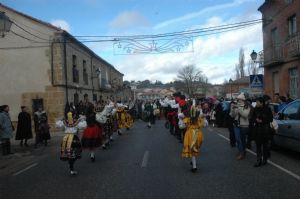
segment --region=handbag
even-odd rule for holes
[[[276,132],[278,129],[278,125],[277,121],[273,119],[271,123],[270,122],[270,127],[274,129]]]
[[[184,121],[180,119],[178,123],[179,129],[185,129],[186,128],[186,124],[183,122]]]

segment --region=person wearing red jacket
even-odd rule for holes
[[[172,109],[170,110],[172,111],[168,112],[167,117],[168,120],[170,125],[170,128],[169,128],[171,135],[175,135],[175,131],[174,133],[176,124],[177,113],[177,109]]]

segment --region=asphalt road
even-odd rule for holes
[[[190,160],[181,158],[182,145],[163,127],[163,121],[159,121],[151,129],[147,129],[145,123],[141,122],[135,123],[134,128],[128,131],[124,131],[124,135],[120,136],[115,135],[115,139],[111,147],[107,150],[98,149],[96,155],[96,162],[92,163],[89,158],[89,152],[85,151],[82,159],[76,162],[75,167],[79,174],[75,177],[70,176],[67,163],[59,160],[59,138],[56,142],[52,141],[46,149],[42,148],[25,156],[26,162],[11,169],[7,168],[2,170],[0,177],[0,199],[33,199],[37,198],[50,199],[56,198],[89,199],[96,199],[100,198],[107,199],[113,198],[132,199],[171,199],[218,198],[300,198],[300,179],[296,179],[300,174],[299,170],[300,162],[299,154],[294,154],[288,151],[282,152],[273,152],[271,162],[285,169],[281,169],[271,164],[258,168],[252,168],[255,161],[255,156],[248,152],[245,160],[236,160],[237,149],[230,147],[226,139],[227,133],[226,129],[208,128],[204,129],[204,143],[201,149],[201,155],[197,158],[198,166],[197,173],[190,173]]]

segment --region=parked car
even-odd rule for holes
[[[276,146],[280,146],[294,150],[300,152],[300,99],[299,99],[290,103],[280,110],[279,111],[275,117],[276,122],[277,120],[278,126],[278,131],[275,133],[273,141]]]

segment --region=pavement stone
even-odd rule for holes
[[[34,142],[35,138],[28,140],[28,147],[23,146],[22,148],[20,145],[20,141],[14,139],[11,139],[11,151],[14,153],[10,155],[3,156],[1,150],[0,157],[0,176],[12,170],[16,170],[14,169],[27,164],[26,163],[34,160],[37,156],[41,156],[42,155],[48,150],[47,148],[57,147],[57,143],[58,145],[61,140],[62,135],[63,137],[63,133],[61,130],[60,132],[56,132],[51,134],[51,140],[49,140],[49,143],[47,147],[40,145],[39,144],[37,149],[34,148]]]

